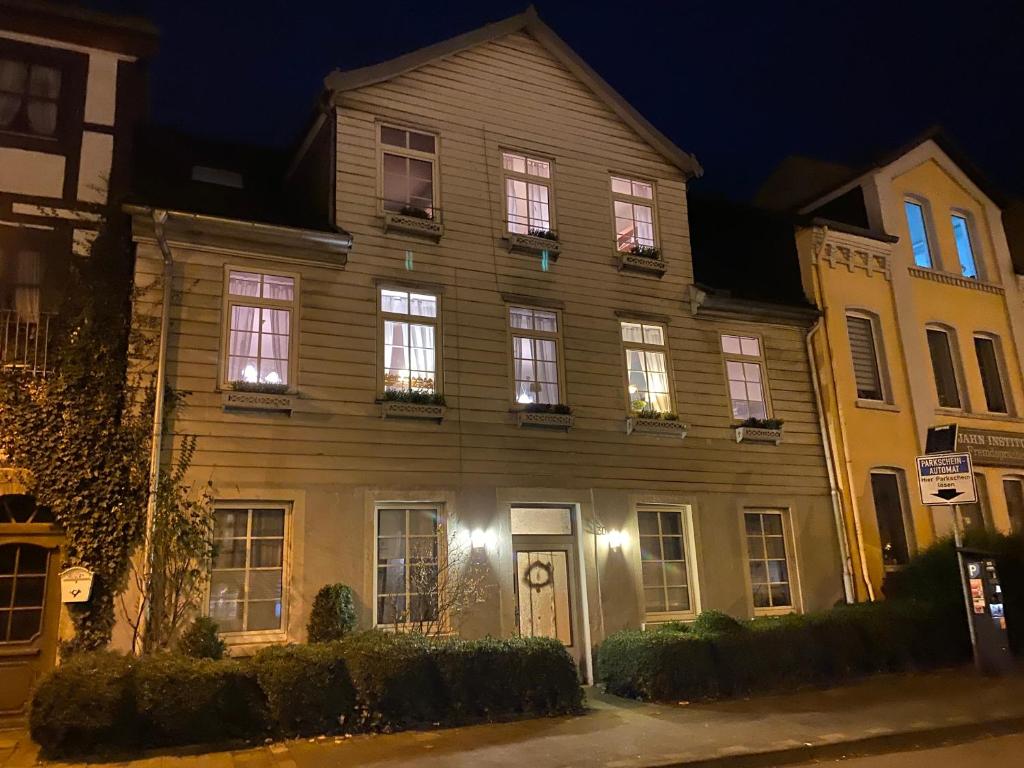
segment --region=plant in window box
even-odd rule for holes
[[[532,426],[568,429],[573,426],[574,419],[571,407],[565,404],[537,403],[528,403],[516,412],[516,422],[518,426]]]
[[[635,243],[628,248],[619,252],[620,268],[630,270],[650,273],[660,277],[666,271],[667,267],[661,257],[660,250],[656,247],[643,244]]]
[[[558,238],[557,233],[551,230],[543,229],[530,229],[528,232],[529,236],[557,242]]]
[[[440,421],[444,416],[446,408],[446,403],[443,395],[430,390],[402,389],[386,388],[380,401],[382,418],[411,418],[428,419]]]
[[[443,227],[437,215],[438,211],[432,208],[428,210],[419,206],[407,204],[403,204],[399,210],[384,210],[384,228],[385,232],[393,230],[412,234],[425,236],[434,239],[439,239],[443,233]]]
[[[432,220],[434,219],[433,213],[423,208],[417,206],[405,205],[400,210],[401,215],[408,216],[419,219]]]
[[[660,251],[657,247],[643,244],[635,244],[629,249],[629,253],[637,257],[647,259],[657,260],[661,258]]]
[[[248,392],[268,394],[286,394],[288,391],[288,386],[283,383],[257,382],[240,381],[234,381],[229,383],[230,388],[235,391],[242,392]]]
[[[782,440],[783,432],[783,420],[775,418],[756,418],[752,417],[745,420],[735,427],[736,437],[736,442],[759,442],[779,444]]]
[[[507,239],[509,250],[518,250],[531,253],[542,254],[546,253],[550,259],[556,259],[560,253],[560,245],[557,233],[552,230],[537,228],[530,228],[526,234],[520,233],[508,232]]]
[[[292,409],[292,398],[288,393],[288,385],[283,383],[233,381],[228,384],[227,391],[223,392],[222,400],[224,409],[241,410],[252,410],[290,412]]]
[[[671,411],[659,411],[647,405],[642,401],[635,401],[632,414],[626,419],[626,431],[628,435],[634,432],[682,438],[686,436],[688,427],[680,421],[678,415]]]

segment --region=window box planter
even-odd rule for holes
[[[381,418],[398,418],[431,420],[439,422],[443,420],[446,412],[446,406],[442,404],[418,403],[395,400],[380,400]]]
[[[437,219],[402,213],[385,211],[384,216],[384,232],[394,231],[421,236],[435,240],[439,240],[443,234],[443,224]]]
[[[641,255],[629,252],[619,252],[619,270],[632,271],[652,275],[660,278],[667,270],[667,266],[662,258],[658,256]]]
[[[574,424],[574,417],[572,413],[562,413],[551,411],[533,411],[521,410],[514,412],[516,425],[520,427],[531,427],[569,430]]]
[[[294,396],[287,394],[283,394],[252,391],[228,390],[222,392],[222,408],[227,411],[254,411],[291,413],[293,409]]]
[[[769,443],[778,445],[782,442],[783,434],[783,428],[780,426],[776,428],[749,426],[737,426],[735,429],[737,443],[747,442],[762,443]]]
[[[505,238],[510,252],[514,250],[535,254],[548,253],[551,260],[557,260],[560,253],[560,243],[556,240],[527,234],[507,233]]]
[[[626,419],[626,434],[638,433],[682,439],[686,436],[688,429],[687,425],[678,420],[673,420],[632,416]]]

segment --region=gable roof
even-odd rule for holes
[[[0,26],[8,30],[119,53],[135,57],[148,57],[156,54],[159,34],[155,26],[147,19],[138,16],[116,15],[93,10],[76,2],[56,2],[52,0],[0,0]]]
[[[679,148],[645,118],[602,78],[546,24],[540,19],[534,7],[530,6],[525,12],[378,64],[347,71],[336,70],[325,78],[325,87],[329,92],[338,93],[384,82],[438,60],[491,41],[519,32],[526,32],[582,82],[621,119],[669,161],[689,177],[700,177],[704,171],[695,157]]]

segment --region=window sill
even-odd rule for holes
[[[542,412],[519,410],[521,411],[513,411],[515,422],[518,427],[525,427],[559,429],[567,431],[574,426],[574,414]]]
[[[398,418],[442,421],[446,412],[446,406],[437,404],[430,404],[414,403],[390,400],[380,400],[381,418]]]
[[[793,614],[798,614],[799,612],[795,606],[792,605],[786,606],[766,608],[754,608],[753,612],[755,617],[770,616],[783,616]]]
[[[984,412],[978,413],[974,412],[956,411],[952,413],[962,418],[996,422],[1017,424],[1024,423],[1024,421],[1021,417],[1007,414]],[[951,415],[943,411],[942,415]],[[936,413],[940,413],[939,409]]]
[[[675,612],[658,612],[645,614],[644,621],[644,626],[658,625],[670,622],[684,622],[689,623],[694,621],[698,614],[693,611],[679,611]]]
[[[963,408],[953,408],[943,407],[939,406],[935,410],[936,415],[945,416],[954,416],[965,417],[969,415]]]
[[[667,266],[663,259],[640,256],[627,252],[619,252],[618,254],[620,271],[627,271],[641,273],[661,278],[667,270]]]
[[[783,428],[773,429],[754,427],[744,427],[740,426],[735,428],[736,443],[741,443],[747,442],[756,443],[768,443],[777,445],[781,444],[783,437]]]
[[[504,239],[510,252],[514,250],[536,254],[541,254],[546,252],[551,260],[557,260],[561,250],[559,241],[528,235],[513,233],[506,233]]]
[[[900,412],[900,408],[892,403],[861,398],[857,398],[854,405],[858,408],[892,412],[896,413]]]
[[[633,416],[626,418],[626,434],[638,433],[664,437],[685,439],[689,426],[678,420],[669,420],[653,418],[644,418]]]
[[[244,632],[234,633],[220,633],[219,635],[232,652],[232,656],[249,656],[268,646],[285,644],[288,640],[285,630],[275,631]]]
[[[223,390],[222,395],[222,408],[227,411],[250,411],[292,413],[295,398],[289,394],[277,394],[227,390]]]
[[[441,222],[434,219],[428,219],[392,212],[383,212],[383,229],[385,233],[393,231],[429,238],[436,241],[440,240],[443,234],[443,226]]]
[[[1005,292],[1001,286],[973,278],[968,278],[958,274],[945,272],[933,269],[911,266],[908,271],[912,276],[937,282],[1001,295]]]

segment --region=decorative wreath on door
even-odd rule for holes
[[[538,560],[530,564],[525,573],[523,579],[527,586],[538,591],[551,584],[553,580],[553,566],[549,563],[544,563]]]

